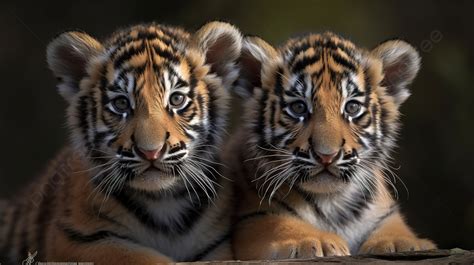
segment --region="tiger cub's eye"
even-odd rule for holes
[[[345,111],[348,115],[353,116],[357,116],[359,113],[361,109],[361,103],[358,102],[353,100],[346,103],[345,107]]]
[[[170,104],[174,107],[181,107],[185,102],[185,95],[179,92],[174,92],[176,93],[172,93],[169,100]]]
[[[306,104],[302,101],[298,101],[291,103],[290,108],[294,115],[300,116],[306,114],[307,110],[307,108]]]
[[[122,96],[113,99],[112,104],[115,110],[120,113],[124,113],[128,111],[130,107],[130,103],[128,99],[126,97]]]

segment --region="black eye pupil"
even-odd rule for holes
[[[129,100],[123,97],[120,97],[116,99],[113,102],[114,107],[119,111],[124,111],[128,110],[129,106]]]
[[[183,104],[185,100],[185,98],[183,94],[179,93],[173,93],[170,98],[170,102],[173,106],[177,107]]]
[[[347,113],[353,115],[358,113],[361,107],[360,103],[356,102],[348,102],[346,105],[345,109]]]
[[[296,114],[300,115],[306,113],[306,105],[302,102],[296,102],[291,105],[291,110]]]

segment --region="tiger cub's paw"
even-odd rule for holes
[[[305,258],[309,258],[329,256],[339,256],[350,255],[348,244],[342,238],[335,234],[327,233],[322,233],[317,236],[301,238],[302,239],[289,239],[270,243],[269,248],[268,259],[284,259]]]
[[[383,237],[379,237],[372,239],[370,239],[364,243],[360,249],[359,254],[375,254],[390,253],[399,252],[414,251],[435,249],[436,245],[432,241],[425,239],[421,239],[414,237],[404,237],[387,236]]]

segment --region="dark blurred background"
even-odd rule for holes
[[[474,105],[474,1],[259,1],[255,0],[241,1],[183,1],[179,0],[157,1],[137,1],[127,4],[109,0],[90,3],[66,1],[0,3],[0,73],[1,77],[0,132],[3,147],[0,153],[0,197],[6,197],[15,193],[44,169],[46,164],[67,141],[64,114],[65,104],[56,92],[53,78],[46,66],[45,49],[48,42],[55,34],[66,29],[81,29],[99,38],[104,38],[118,27],[136,23],[153,21],[182,26],[193,31],[207,21],[217,19],[235,23],[244,33],[258,35],[274,44],[282,43],[286,38],[310,31],[317,32],[332,30],[352,40],[360,46],[369,48],[386,39],[397,37],[407,40],[419,49],[424,64],[412,87],[413,95],[402,108],[404,125],[396,154],[396,171],[405,183],[409,193],[398,180],[399,199],[408,221],[421,235],[434,239],[443,248],[459,247],[474,250],[474,161],[472,153],[474,149],[473,125]]]

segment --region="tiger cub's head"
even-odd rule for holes
[[[259,178],[267,187],[266,191],[276,191],[283,183],[314,193],[332,193],[344,190],[353,182],[365,187],[375,184],[373,171],[384,168],[399,128],[399,107],[406,100],[410,93],[407,87],[415,77],[420,67],[420,58],[417,52],[412,46],[401,40],[390,40],[379,45],[370,51],[359,48],[349,41],[331,33],[311,34],[304,37],[292,39],[277,50],[258,37],[249,37],[244,40],[240,62],[242,66],[241,94],[248,98],[245,108],[249,136],[250,161],[255,161],[259,171]]]
[[[116,32],[103,43],[85,33],[74,31],[64,33],[55,38],[47,47],[47,61],[59,83],[59,91],[69,104],[67,115],[74,145],[93,163],[94,179],[109,191],[124,185],[140,190],[159,191],[186,185],[210,186],[213,171],[211,163],[223,133],[227,111],[228,88],[238,76],[237,60],[240,54],[242,41],[240,32],[228,23],[210,22],[192,34],[178,28],[153,24],[133,26]]]

